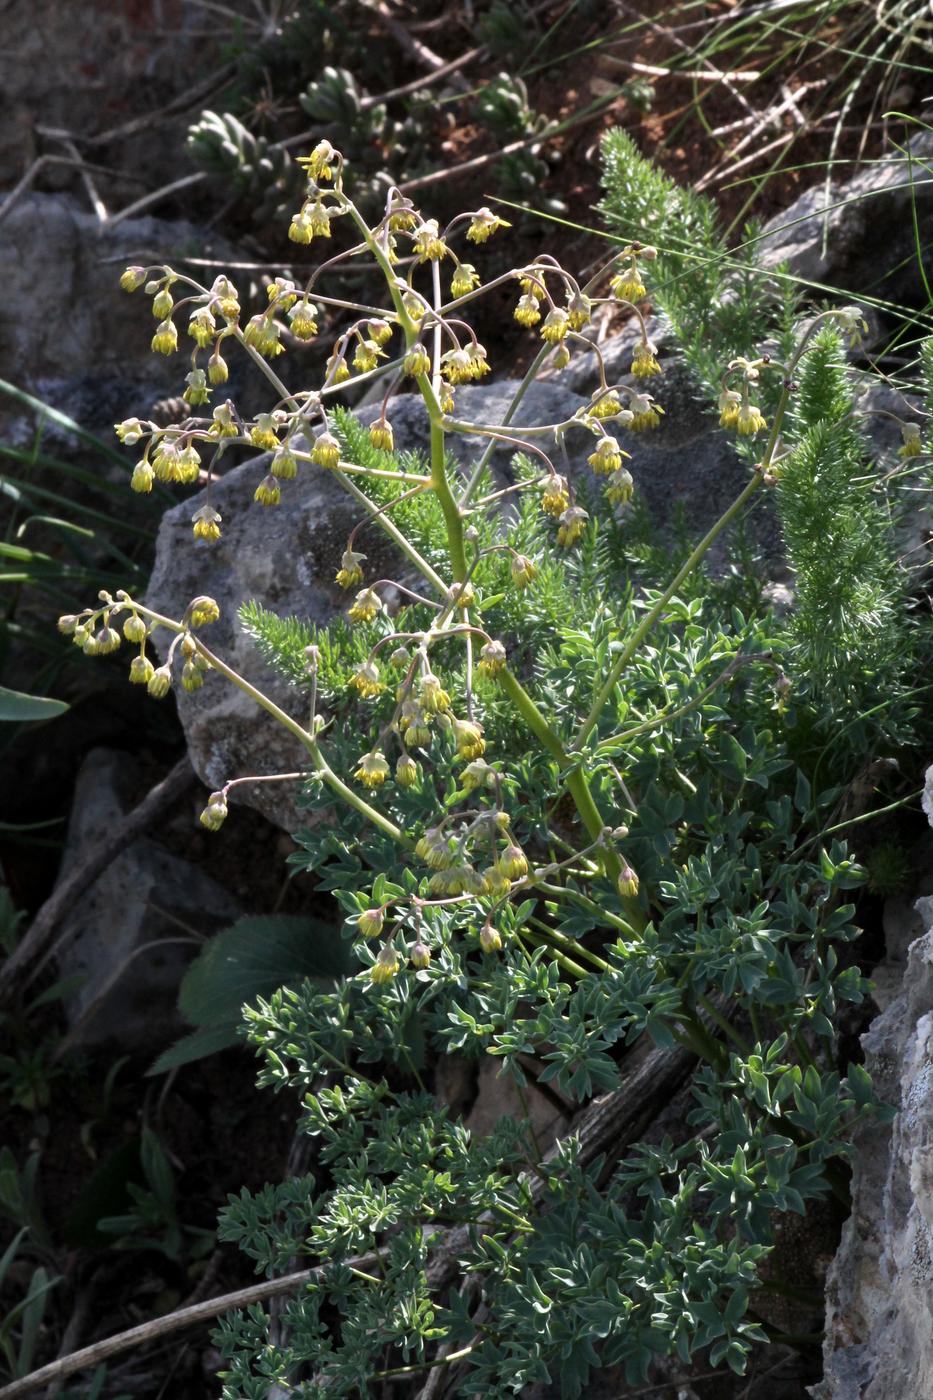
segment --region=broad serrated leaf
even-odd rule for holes
[[[349,950],[335,927],[299,915],[246,916],[211,939],[189,968],[181,984],[177,1005],[187,1020],[200,1028],[238,1021],[241,1005],[260,996],[268,996],[281,985],[298,983],[307,978],[338,978],[350,969]]]

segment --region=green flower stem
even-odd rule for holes
[[[532,362],[512,400],[500,427],[507,427],[521,403],[530,386],[534,382],[550,348],[549,346],[543,346]],[[461,510],[469,505],[495,448],[495,439],[490,439],[465,488],[460,501]]]
[[[546,935],[535,932],[526,926],[519,931],[519,937],[530,941],[536,945],[548,948],[553,960],[571,975],[579,979],[586,979],[592,975],[592,971],[584,967],[567,956],[554,941],[550,932]]]
[[[417,474],[391,470],[366,467],[347,462],[341,459],[333,470],[343,473],[362,475],[368,477],[395,480],[422,485],[430,485],[430,477]],[[298,461],[313,461],[312,454],[294,450],[292,454]]]
[[[726,1061],[724,1049],[710,1032],[694,1017],[685,1009],[675,1014],[680,1024],[680,1031],[674,1030],[670,1033],[678,1043],[715,1068],[724,1068]]]
[[[314,736],[262,692],[207,648],[200,638],[194,636],[194,641],[199,651],[211,666],[273,717],[305,747],[311,756],[318,772],[331,789],[380,830],[407,848],[413,844],[398,827],[341,780],[328,764]],[[177,634],[183,634],[187,629],[181,624],[160,614],[127,596],[125,601],[142,614]]]
[[[543,449],[530,442],[526,442],[492,425],[475,424],[445,417],[443,425],[446,431],[457,432],[467,435],[483,436],[489,438],[491,446],[498,442],[509,444],[519,450],[524,449],[544,459],[546,465],[545,470],[549,473],[556,472],[552,459]],[[558,429],[563,428],[565,424],[559,424]],[[545,432],[549,433],[552,429],[548,427]]]
[[[598,809],[582,768],[574,767],[567,774],[565,783],[591,840],[599,845],[600,857],[607,876],[616,882],[622,869],[621,859],[611,845],[603,843],[602,838],[607,825]],[[559,737],[549,725],[532,699],[507,666],[498,677],[502,689],[509,697],[529,728],[563,769],[569,766],[569,757]],[[635,899],[626,897],[621,901],[635,932],[641,932],[646,924],[640,905]]]
[[[737,655],[724,669],[717,678],[708,685],[695,697],[674,710],[664,709],[629,729],[600,741],[597,747],[599,751],[608,751],[625,746],[630,740],[642,733],[661,728],[672,721],[697,708],[717,689],[744,665],[755,661],[771,659],[772,653],[768,652]]]
[[[468,570],[464,546],[462,517],[451,492],[446,472],[442,415],[430,379],[425,375],[418,375],[417,382],[426,406],[430,423],[431,483],[440,503],[448,533],[448,545],[455,582],[463,582]],[[347,208],[383,272],[407,345],[411,345],[417,337],[418,330],[405,309],[391,264],[354,205],[348,199]]]
[[[705,1013],[733,1042],[745,1057],[751,1054],[751,1050],[741,1035],[727,1018],[715,1006],[705,995],[698,995],[697,1000]]]
[[[611,966],[603,959],[588,950],[580,943],[532,916],[529,921],[545,936],[553,941],[560,948],[587,960],[600,971],[608,972]]]
[[[623,919],[600,906],[579,891],[563,886],[556,886],[540,881],[531,881],[535,888],[552,897],[569,899],[594,914],[603,922],[630,936],[637,937],[637,930]]]
[[[348,492],[369,510],[372,519],[376,521],[422,575],[444,596],[448,595],[449,590],[447,585],[404,534],[387,516],[385,508],[381,508],[362,491],[354,483],[337,468],[334,474]]]
[[[305,746],[312,758],[319,774],[332,790],[382,832],[409,849],[413,844],[397,825],[368,803],[342,780],[329,766],[316,739],[296,721],[292,719],[271,700],[208,649],[199,638],[195,637],[197,647],[211,665],[275,718]]]
[[[667,588],[642,620],[613,664],[574,740],[574,749],[580,749],[597,723],[604,707],[623,673],[634,655],[684,581],[700,563],[715,540],[741,511],[762,485],[762,473],[757,471],[741,493],[701,540]]]
[[[475,1348],[475,1342],[457,1351],[449,1353],[445,1356],[424,1362],[410,1364],[374,1373],[370,1380],[384,1379],[396,1376],[401,1376],[415,1374],[440,1366],[453,1365],[472,1353]]]
[[[235,338],[280,395],[283,401],[293,403],[298,406],[297,399],[288,389],[269,364],[265,357],[253,346],[248,343],[242,330],[237,326],[232,330]]]
[[[440,503],[447,529],[449,551],[454,580],[461,583],[466,577],[468,570],[463,533],[463,517],[451,491],[446,471],[445,456],[445,435],[441,418],[434,413],[431,400],[434,396],[430,389],[430,382],[425,375],[418,375],[418,381],[427,407],[430,420],[430,440],[432,485]]]

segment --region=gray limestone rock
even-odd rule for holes
[[[131,843],[88,888],[60,931],[68,940],[58,959],[61,977],[81,975],[84,981],[66,1000],[70,1045],[93,1045],[112,1039],[133,1050],[154,1050],[187,1028],[175,1009],[180,979],[196,948],[194,935],[207,936],[230,924],[243,912],[236,899],[200,869],[170,853],[147,837]],[[62,872],[70,873],[87,849],[120,824],[128,808],[127,792],[136,767],[129,755],[106,749],[93,749],[82,764],[75,789]]]
[[[853,1209],[828,1277],[823,1381],[810,1391],[816,1400],[926,1400],[933,1395],[933,932],[932,928],[910,946],[900,992],[862,1037],[866,1064],[882,1099],[898,1107],[893,1124],[870,1123],[857,1134],[852,1185]],[[920,900],[928,918],[933,900]]]
[[[789,271],[805,281],[844,286],[860,293],[868,290],[889,300],[910,299],[910,292],[919,290],[919,275],[916,268],[912,209],[915,205],[924,244],[928,240],[933,209],[933,185],[926,176],[926,165],[933,150],[933,135],[923,131],[906,144],[911,158],[896,151],[878,161],[868,163],[848,180],[812,185],[789,208],[766,223],[759,251],[766,267],[786,261]]]
[[[265,509],[253,501],[254,488],[268,468],[268,455],[234,468],[211,487],[211,502],[223,518],[223,538],[211,545],[192,541],[191,515],[205,500],[203,492],[168,511],[161,524],[146,602],[165,615],[179,619],[192,598],[204,593],[216,599],[221,609],[220,621],[203,630],[204,642],[296,719],[307,720],[305,698],[265,665],[237,619],[239,605],[253,598],[278,614],[323,624],[348,607],[348,596],[333,580],[349,533],[360,518],[360,508],[329,472],[310,467],[292,484],[279,508]],[[232,777],[294,771],[308,760],[301,744],[234,686],[212,673],[202,688],[190,694],[177,687],[179,712],[195,771],[212,790]],[[246,801],[285,829],[293,830],[300,824],[292,784],[260,784],[236,790],[236,800]],[[363,545],[376,577],[397,575],[399,566],[380,533],[369,528]],[[164,661],[171,638],[163,628],[153,636]]]
[[[231,245],[189,223],[148,217],[131,218],[102,230],[95,216],[71,194],[30,193],[19,200],[0,226],[0,277],[7,292],[0,303],[0,345],[2,349],[2,376],[75,418],[83,426],[112,440],[112,423],[136,413],[147,416],[150,405],[160,398],[182,392],[184,373],[181,356],[167,358],[151,353],[152,318],[149,299],[140,292],[130,295],[119,289],[119,274],[128,263],[169,262],[191,254],[235,261],[238,255]],[[31,442],[35,424],[14,404],[0,399],[0,422],[7,440]],[[46,429],[46,442],[59,446],[54,429]]]

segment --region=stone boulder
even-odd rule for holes
[[[898,1108],[893,1124],[872,1123],[859,1132],[855,1145],[852,1186],[853,1208],[828,1277],[823,1381],[810,1391],[815,1400],[903,1400],[933,1396],[933,926],[933,898],[918,901],[918,915],[929,930],[911,945],[900,990],[862,1038],[866,1064],[882,1099]],[[885,999],[890,993],[890,978],[884,979]]]
[[[234,922],[244,910],[224,886],[148,837],[141,837],[118,855],[86,891],[59,933],[67,940],[57,960],[61,977],[82,976],[82,982],[65,1000],[70,1045],[90,1046],[113,1040],[135,1051],[153,1052],[189,1028],[175,1009],[179,982],[195,951],[198,936],[207,937]],[[130,755],[98,747],[87,755],[76,782],[62,868],[63,876],[79,865],[85,853],[120,824],[130,806],[129,795],[139,768]]]
[[[103,230],[94,214],[70,194],[31,193],[18,200],[0,226],[0,277],[6,292],[0,304],[0,375],[77,420],[83,427],[113,441],[113,423],[135,413],[145,417],[155,400],[182,392],[185,369],[181,355],[168,358],[151,353],[152,318],[149,298],[138,292],[130,296],[119,288],[119,275],[127,264],[171,263],[190,255],[236,262],[238,251],[225,241],[186,222],[147,217],[131,218]],[[0,397],[0,425],[7,441],[31,443],[35,422],[16,405]],[[59,452],[70,440],[47,426],[45,440]]]
[[[286,490],[281,506],[266,510],[253,501],[253,489],[268,469],[267,454],[232,470],[211,486],[211,503],[223,517],[223,538],[210,545],[192,540],[191,515],[206,500],[204,491],[171,509],[163,516],[146,602],[164,614],[179,619],[192,598],[202,593],[215,597],[221,609],[220,620],[202,632],[205,643],[295,718],[305,719],[306,697],[267,666],[237,620],[239,605],[253,598],[278,614],[324,624],[348,607],[348,596],[333,580],[350,531],[360,518],[360,508],[330,473],[309,466]],[[235,687],[216,675],[209,675],[204,686],[190,695],[177,688],[179,710],[194,770],[212,790],[232,777],[292,771],[308,761],[302,745]],[[260,784],[236,789],[236,800],[244,801],[287,830],[294,830],[300,823],[292,785]],[[399,563],[377,530],[368,528],[363,546],[376,577],[398,575]],[[153,637],[163,660],[172,637],[162,628]]]
[[[867,164],[846,181],[819,182],[802,193],[790,207],[766,223],[758,249],[765,267],[785,262],[790,272],[804,281],[826,286],[836,286],[914,305],[921,290],[914,237],[913,215],[916,210],[922,247],[929,243],[933,222],[933,185],[926,171],[933,148],[933,133],[922,132],[907,142],[906,154],[896,151],[878,161]]]
[[[296,718],[303,712],[304,698],[265,666],[237,621],[237,609],[252,598],[279,614],[323,624],[348,607],[348,596],[333,582],[349,532],[361,517],[360,507],[332,475],[308,465],[285,489],[281,506],[267,510],[253,503],[253,491],[269,465],[264,457],[235,467],[211,486],[211,502],[223,518],[223,537],[211,546],[193,543],[190,518],[206,499],[203,492],[168,511],[162,520],[147,601],[156,611],[178,618],[193,597],[207,593],[221,605],[221,621],[204,633],[206,643]],[[749,472],[696,395],[679,361],[670,361],[663,379],[651,382],[667,411],[658,431],[630,436],[631,471],[661,529],[678,506],[698,537],[741,490]],[[210,788],[234,776],[295,770],[305,758],[301,746],[234,687],[213,675],[199,691],[177,697],[193,767]],[[559,423],[584,406],[588,398],[552,379],[531,386],[515,419],[519,423]],[[501,423],[518,385],[514,380],[486,386],[465,386],[458,392],[457,412],[462,419],[494,425]],[[290,831],[301,823],[292,792],[286,785],[262,784],[237,790],[238,797]],[[419,395],[393,398],[390,414],[398,450],[425,449],[428,435],[426,414]],[[593,480],[586,461],[594,440],[586,431],[569,433],[563,448],[544,441],[558,470],[578,479]],[[408,577],[408,568],[376,528],[368,528],[361,546],[368,555],[369,577]],[[452,436],[449,447],[467,468],[481,453],[484,439]],[[753,517],[761,521],[759,544],[777,562],[778,536],[766,508]],[[493,471],[506,478],[514,448],[508,445],[494,453]],[[163,630],[154,637],[164,657],[170,638]],[[371,404],[359,412],[367,422],[379,411]]]

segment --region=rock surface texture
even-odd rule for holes
[[[176,395],[182,386],[177,362],[151,353],[152,320],[149,300],[140,293],[128,295],[119,288],[119,275],[127,264],[169,263],[192,254],[234,261],[237,255],[232,246],[186,222],[146,217],[127,219],[110,228],[101,228],[96,216],[69,194],[29,193],[14,205],[0,227],[0,277],[8,292],[0,305],[0,339],[4,377],[76,419],[83,426],[112,440],[112,423],[135,413],[148,417],[149,406],[165,395]],[[17,431],[18,408],[0,400],[4,435],[31,442],[34,426],[30,417]]]
[[[243,911],[226,889],[195,866],[168,852],[148,837],[137,840],[117,856],[87,890],[59,934],[68,940],[58,960],[62,977],[81,975],[85,980],[66,1000],[70,1044],[87,1046],[113,1039],[138,1051],[164,1046],[172,1030],[189,1030],[175,1009],[179,981],[195,950],[196,937],[207,936],[232,923]],[[119,825],[128,809],[127,793],[134,774],[135,762],[126,754],[100,748],[87,754],[76,784],[61,874],[69,874],[90,847]]]
[[[157,611],[178,618],[195,595],[207,593],[218,601],[222,619],[204,634],[205,642],[297,718],[303,699],[265,667],[236,619],[241,603],[254,598],[276,613],[322,623],[348,608],[348,597],[333,581],[350,530],[361,518],[361,508],[329,473],[306,464],[295,481],[287,484],[280,507],[265,509],[253,502],[253,491],[269,466],[264,456],[235,467],[211,487],[211,502],[223,518],[223,538],[212,546],[192,542],[191,516],[206,500],[202,492],[168,511],[162,520],[147,601]],[[701,534],[741,490],[748,471],[696,395],[680,363],[669,361],[663,378],[651,383],[669,411],[656,432],[628,436],[632,475],[661,527],[680,507],[692,533]],[[300,745],[241,693],[218,677],[212,675],[197,693],[178,693],[179,709],[194,769],[210,788],[234,776],[294,770],[304,757]],[[554,379],[532,385],[515,419],[519,424],[560,422],[584,407],[589,398]],[[485,387],[464,386],[458,393],[457,413],[465,420],[501,424],[519,382],[505,381]],[[402,395],[392,400],[391,415],[398,450],[426,450],[428,437],[427,418],[419,395]],[[263,784],[239,789],[236,796],[291,831],[302,822],[287,785]],[[548,442],[557,469],[577,479],[593,479],[585,460],[594,443],[590,433],[576,429],[566,438],[566,453]],[[400,563],[377,529],[369,528],[364,543],[371,577],[399,577]],[[752,518],[760,523],[759,544],[776,559],[779,545],[770,513],[764,508]],[[450,449],[467,464],[475,459],[484,444],[475,438],[451,437]],[[497,450],[492,469],[507,478],[513,447]],[[170,637],[162,630],[154,638],[164,658]],[[359,414],[367,422],[379,411],[370,405]]]
[[[933,898],[918,900],[918,920],[929,930],[910,945],[905,974],[897,993],[862,1038],[866,1065],[883,1100],[898,1107],[892,1124],[871,1124],[857,1136],[852,1185],[853,1209],[828,1277],[823,1381],[810,1391],[815,1400],[924,1400],[933,1395]],[[884,977],[880,999],[885,1001],[893,989],[891,977]],[[903,969],[902,950],[894,947],[893,966]]]
[[[870,289],[874,296],[914,304],[919,288],[913,222],[914,209],[924,236],[929,237],[929,224],[933,210],[933,186],[926,171],[933,148],[933,133],[923,132],[906,144],[909,157],[896,152],[878,161],[870,163],[845,182],[818,183],[802,193],[792,205],[765,225],[759,251],[766,266],[786,262],[789,272],[804,281],[849,288],[860,293]]]

